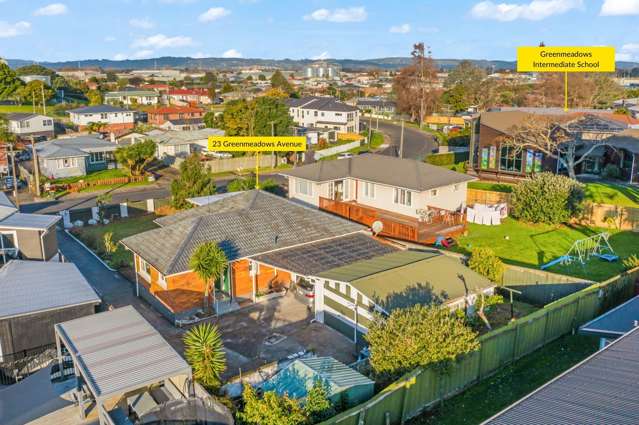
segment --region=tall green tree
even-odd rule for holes
[[[102,93],[98,90],[90,90],[86,92],[86,96],[89,101],[89,105],[98,105],[102,104],[103,100],[103,98]]]
[[[45,102],[51,99],[55,94],[54,90],[53,90],[43,82],[38,80],[33,80],[35,81],[31,81],[24,86],[19,89],[16,94],[22,101],[30,104],[31,103],[35,102],[36,105],[41,105],[43,100],[43,94]]]
[[[7,64],[0,62],[0,99],[10,99],[14,98],[19,89],[25,85],[17,76],[17,75]]]
[[[171,183],[171,189],[172,199],[171,203],[174,208],[181,209],[185,209],[193,206],[186,199],[194,197],[211,195],[215,193],[216,189],[214,177],[211,171],[203,165],[197,154],[192,154],[183,161],[180,165],[180,176]]]
[[[205,284],[205,294],[204,299],[210,309],[212,304],[211,296],[215,297],[215,282],[224,275],[228,262],[227,258],[223,250],[214,242],[207,242],[198,246],[190,258],[189,265],[192,270],[202,279]]]
[[[290,134],[293,124],[293,120],[289,113],[289,109],[282,99],[272,97],[262,96],[253,100],[254,116],[253,135],[262,136],[270,136],[272,131],[272,124],[274,127],[275,135],[281,136]]]
[[[223,128],[227,136],[246,136],[250,134],[251,111],[248,102],[244,98],[227,102],[222,116]]]
[[[271,77],[271,86],[274,88],[279,88],[286,92],[290,94],[294,91],[293,87],[280,70],[276,70]]]
[[[308,392],[303,409],[308,417],[309,422],[313,424],[321,422],[335,415],[336,411],[330,400],[328,398],[328,393],[324,384],[318,378],[314,383],[312,388]]]
[[[139,176],[143,174],[146,166],[155,158],[156,145],[154,141],[150,139],[146,139],[146,140],[126,146],[119,147],[115,150],[114,154],[116,161],[125,167],[132,176]]]
[[[244,409],[236,414],[242,424],[249,425],[305,425],[308,421],[307,415],[297,401],[286,396],[279,396],[273,391],[266,392],[263,397],[259,397],[254,389],[249,385],[245,385],[243,391]]]
[[[433,365],[444,366],[453,361],[460,355],[478,349],[477,333],[467,326],[462,319],[452,315],[450,309],[444,306],[432,306],[416,305],[408,308],[394,309],[387,318],[379,316],[373,321],[365,338],[370,343],[370,363],[375,373],[383,380],[393,380],[419,366],[426,366]]]
[[[9,129],[8,121],[5,116],[0,114],[0,144],[13,144],[16,140],[16,136]]]
[[[194,378],[200,383],[209,389],[214,390],[218,389],[221,384],[221,375],[226,369],[226,357],[221,336],[218,327],[209,323],[205,323],[196,326],[189,330],[184,336],[183,340],[185,348],[185,356],[187,361],[192,367]]]

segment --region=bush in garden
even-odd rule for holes
[[[487,247],[478,247],[472,249],[470,258],[469,259],[469,268],[487,278],[492,282],[497,283],[501,283],[504,270],[504,265],[500,258],[496,256],[493,250]]]
[[[612,164],[607,164],[602,171],[602,176],[609,179],[619,179],[621,176],[621,172],[620,168],[616,165]]]
[[[625,269],[626,270],[630,270],[639,267],[639,257],[636,256],[638,255],[631,255],[623,260],[622,263]]]
[[[531,223],[558,224],[569,221],[573,217],[577,216],[582,212],[584,196],[584,186],[578,182],[567,177],[550,173],[540,173],[514,187],[511,199],[511,215],[517,219]]]

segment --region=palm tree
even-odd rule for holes
[[[223,275],[226,269],[228,261],[224,251],[214,242],[207,242],[198,246],[190,258],[189,266],[205,283],[205,295],[204,299],[210,309],[211,303],[211,292],[215,300],[215,281]]]
[[[226,370],[226,359],[223,344],[219,330],[216,326],[209,323],[203,323],[192,328],[184,335],[183,340],[185,347],[185,355],[186,359],[193,369],[193,375],[195,379],[206,387],[213,389],[217,389],[221,382],[221,374]]]

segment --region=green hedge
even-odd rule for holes
[[[469,152],[448,152],[450,153],[436,154],[428,155],[424,161],[430,164],[440,166],[448,166],[467,161],[469,160]]]

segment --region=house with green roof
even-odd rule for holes
[[[355,405],[366,401],[374,395],[374,388],[375,382],[353,369],[331,357],[315,357],[298,359],[261,385],[264,391],[274,391],[279,395],[286,395],[291,398],[298,399],[304,399],[317,380],[325,387],[328,399],[335,403],[339,403],[342,399],[347,400],[349,404]]]
[[[465,266],[460,258],[449,256],[436,251],[409,251],[393,252],[349,264],[320,273],[312,278],[315,285],[315,316],[318,321],[332,327],[356,342],[360,340],[361,335],[366,333],[375,313],[387,315],[396,308],[404,308],[419,304],[436,304],[448,306],[451,310],[472,308],[480,293],[492,295],[496,284]]]

